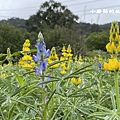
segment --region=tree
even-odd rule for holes
[[[24,34],[24,39],[29,39],[30,41],[31,46],[30,47],[31,49],[35,49],[36,39],[37,41],[38,34],[34,32],[29,32],[31,33],[27,32],[25,33]]]
[[[0,53],[6,53],[7,48],[10,48],[12,52],[19,51],[21,50],[22,46],[22,45],[24,42],[23,36],[20,30],[14,27],[7,24],[0,24]]]
[[[53,0],[50,0],[48,3],[46,0],[46,2],[42,4],[40,8],[36,14],[31,16],[27,21],[26,24],[28,26],[28,30],[31,31],[38,32],[38,30],[44,31],[44,26],[48,26],[48,27],[53,29],[56,25],[58,25],[62,27],[64,27],[71,28],[74,22],[76,22],[77,19],[78,21],[78,16],[74,15],[70,10],[65,7],[66,6],[60,5],[62,4],[58,2],[54,2]]]
[[[73,50],[74,55],[76,54],[80,54],[84,52],[85,53],[83,46],[84,48],[83,41],[83,37],[84,36],[80,35],[79,31],[77,31],[75,32],[74,30],[63,27],[61,27],[57,25],[56,25],[54,29],[50,29],[50,28],[45,30],[44,34],[43,32],[44,38],[48,48],[56,47],[56,48],[58,52],[61,51],[62,46],[65,45],[66,47],[70,44]]]
[[[90,50],[96,50],[100,49],[106,51],[105,45],[106,47],[106,45],[109,41],[109,36],[108,32],[102,31],[104,32],[97,32],[99,33],[94,32],[89,35],[85,40],[85,44],[87,45],[87,49]]]
[[[22,32],[22,33],[26,32],[27,28],[27,26],[25,24],[26,20],[18,18],[11,18],[7,20],[2,20],[1,19],[0,24],[8,24],[15,27],[20,29]]]

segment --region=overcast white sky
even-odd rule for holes
[[[74,14],[79,16],[79,21],[90,23],[94,23],[103,24],[112,22],[114,20],[120,21],[120,0],[54,0],[61,3],[63,3],[61,4],[67,6],[67,8],[71,10]],[[43,2],[48,1],[50,0],[0,0],[0,20],[5,19],[7,19],[13,17],[17,17],[27,19],[30,17],[28,16],[35,14],[39,9]]]

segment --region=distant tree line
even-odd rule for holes
[[[36,41],[38,32],[40,31],[43,33],[47,47],[49,48],[56,47],[56,48],[58,52],[60,51],[62,46],[65,45],[67,46],[69,43],[72,47],[74,55],[75,54],[85,54],[87,50],[88,51],[96,50],[100,49],[106,51],[105,46],[106,44],[109,40],[109,36],[110,22],[109,24],[101,25],[86,23],[78,23],[77,20],[79,19],[78,16],[74,15],[67,7],[58,2],[56,2],[52,0],[48,1],[50,2],[44,2],[40,7],[36,14],[33,15],[27,20],[17,18],[13,18],[6,20],[1,20],[0,23],[0,53],[5,53],[7,48],[9,47],[13,52],[22,50],[22,44],[24,43],[25,39],[30,39],[31,43],[31,48],[35,48],[34,46]]]

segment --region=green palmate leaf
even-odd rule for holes
[[[37,113],[38,112],[34,107],[34,105],[29,104],[18,99],[11,98],[11,100],[15,101],[28,107],[33,110]]]
[[[59,81],[58,82],[56,85],[56,93],[62,96],[66,96],[65,92],[60,85],[61,85],[62,81],[63,80]]]
[[[48,68],[56,64],[67,61],[69,60],[65,60],[59,61],[60,60],[56,61],[48,65]]]
[[[103,111],[105,111],[109,113],[112,113],[112,110],[111,110],[106,107],[102,106],[98,104],[93,104],[92,106],[97,108]]]
[[[62,82],[62,80],[60,81],[56,84],[56,92],[59,93],[60,93],[60,85]]]
[[[10,96],[12,97],[20,93],[23,88],[24,87],[17,88],[19,87],[14,88],[14,91],[11,92]]]
[[[50,104],[49,103],[56,91],[56,89],[55,89],[50,96],[48,101],[47,101],[46,105]]]
[[[116,109],[116,103],[115,99],[114,94],[113,92],[110,92],[111,101],[112,103],[113,109]]]
[[[68,111],[64,116],[62,120],[68,120],[68,118],[71,113],[71,109],[68,110]]]
[[[105,112],[95,112],[91,114],[87,117],[94,117],[99,118],[103,118],[104,119],[107,115],[108,117],[108,118],[113,115],[113,113]],[[108,120],[108,119],[107,118],[107,120]]]
[[[105,103],[109,98],[110,100],[110,96],[108,94],[106,95],[102,97],[101,96],[100,102],[101,104]]]
[[[79,75],[85,72],[92,71],[94,69],[90,69],[88,70],[83,70],[76,73],[75,74],[73,73],[64,78],[65,79],[72,78],[73,77],[77,78],[81,76]]]
[[[16,73],[14,73],[19,82],[20,86],[23,87],[24,85],[24,79],[15,72]]]
[[[87,108],[82,108],[84,107],[78,108],[77,106],[77,109],[78,111],[87,115],[91,114],[90,113],[89,109]]]
[[[114,117],[118,120],[120,120],[120,116],[118,115],[117,115]]]
[[[44,77],[45,78],[49,78],[53,80],[53,79],[57,80],[61,80],[61,79],[55,76],[54,78],[54,76],[42,75],[38,77],[43,78]],[[50,81],[49,79],[48,81]]]
[[[78,96],[77,93],[79,94],[79,92],[89,88],[98,83],[96,82],[94,82],[94,83],[90,85],[83,88],[80,88],[75,91],[68,96],[69,97],[74,97]]]
[[[15,52],[11,55],[13,56],[17,56],[21,55],[21,51],[17,51],[19,52]]]
[[[76,112],[78,120],[85,120],[81,115],[79,111],[77,109]]]
[[[97,109],[101,110],[101,112],[95,112],[89,115],[88,117],[93,117],[93,116],[97,118],[103,118],[103,120],[109,120],[108,118],[110,118],[114,113],[115,112],[103,106],[96,104],[95,104],[91,106],[98,108]],[[107,116],[108,116],[107,119],[104,118]]]
[[[26,52],[33,53],[38,51],[36,49],[32,49],[28,51],[21,51],[15,52],[11,55],[14,56],[18,56],[22,54],[24,52]]]
[[[73,77],[78,77],[76,76],[85,72],[92,71],[93,71],[93,69],[83,70],[86,68],[91,66],[91,64],[89,65],[79,69],[74,72],[70,74],[66,77],[63,79],[67,79]]]
[[[78,72],[74,73],[74,75],[82,74],[82,73],[90,71],[95,71],[93,69],[90,69],[86,70],[82,70]]]
[[[59,81],[59,79],[55,79],[57,80],[50,80],[46,81],[48,80],[44,81],[39,82],[39,85],[46,84],[52,82]]]
[[[112,115],[106,120],[116,120],[115,117],[114,113],[113,115]]]
[[[0,57],[6,56],[8,54],[0,54]]]
[[[81,68],[70,74],[70,75],[74,75],[75,74],[76,75],[81,73],[78,73],[86,68],[90,67],[91,66],[93,65],[91,64],[86,66],[82,68]],[[86,69],[85,71],[87,71]]]
[[[62,101],[60,105],[59,105],[57,109],[54,113],[51,119],[52,120],[56,120],[54,119],[56,115],[59,110],[63,105],[66,100],[65,100],[63,101]]]
[[[0,107],[0,116],[1,114],[0,119],[2,116],[2,120],[6,120],[2,110],[1,109]]]
[[[66,77],[65,76],[64,80],[70,78],[74,78],[72,77],[78,78],[81,76],[79,75],[70,75]]]
[[[2,65],[3,61],[0,61],[0,65]]]
[[[20,113],[18,113],[18,114],[14,116],[13,120],[18,120],[20,115],[22,114]]]
[[[31,49],[30,52],[32,53],[37,52],[37,49]]]
[[[3,61],[0,61],[0,65],[1,65],[6,61],[6,57]]]

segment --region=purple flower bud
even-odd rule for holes
[[[47,67],[47,60],[45,60],[41,62],[40,65],[40,71],[44,71]]]
[[[41,55],[39,51],[38,51],[36,55],[37,56],[33,55],[33,57],[32,57],[35,62],[37,62],[41,59]]]
[[[49,57],[50,55],[50,50],[49,48],[46,52],[45,57]]]
[[[102,64],[100,63],[98,63],[98,68],[102,69],[100,68],[102,68]]]
[[[36,75],[40,75],[40,72],[38,68],[36,68],[35,73],[36,71]]]

